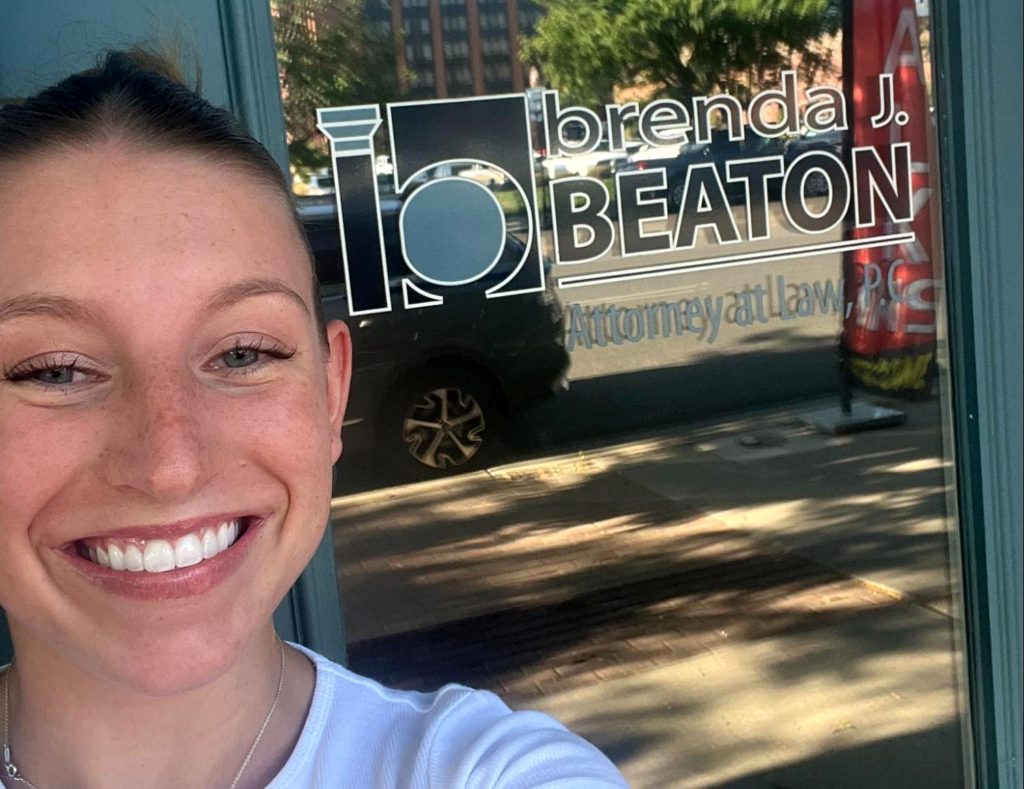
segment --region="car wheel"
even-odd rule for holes
[[[669,211],[675,211],[680,210],[684,195],[684,183],[680,181],[670,185],[668,199]]]
[[[830,185],[822,172],[816,170],[808,174],[804,186],[806,196],[811,197],[817,197],[825,195],[829,192]]]
[[[502,418],[493,386],[481,376],[467,370],[450,368],[424,374],[407,380],[396,388],[382,412],[378,425],[379,447],[390,470],[403,479],[425,479],[484,468],[497,455]]]

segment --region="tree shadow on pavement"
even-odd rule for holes
[[[752,414],[681,429],[658,429],[617,444],[593,441],[577,454],[439,482],[354,495],[337,500],[332,521],[353,669],[391,685],[428,689],[452,680],[492,689],[515,703],[549,710],[623,762],[635,786],[667,786],[689,766],[706,779],[676,785],[736,787],[959,786],[961,758],[955,639],[945,512],[947,490],[937,407],[916,405],[906,426],[842,439],[811,436],[788,414]],[[790,443],[745,456],[736,443],[745,436],[775,432]],[[925,753],[920,781],[885,783],[878,776],[902,776]],[[886,760],[860,772],[845,773],[867,759]],[[710,721],[718,726],[712,737],[694,728]]]

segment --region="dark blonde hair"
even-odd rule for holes
[[[307,240],[296,212],[295,203],[280,167],[264,146],[228,111],[211,104],[186,84],[182,68],[171,59],[144,49],[108,52],[96,67],[71,76],[21,103],[0,107],[0,164],[43,154],[48,150],[78,147],[113,139],[163,150],[182,150],[201,156],[218,165],[237,168],[278,191],[304,244]],[[314,310],[321,330],[324,326],[314,264],[307,244],[306,248],[313,279]]]

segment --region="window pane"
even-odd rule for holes
[[[634,786],[806,786],[957,787],[966,785],[961,609],[948,430],[941,230],[928,3],[909,0],[780,3],[774,16],[744,4],[533,2],[510,0],[405,0],[369,4],[296,0],[273,4],[295,183],[324,285],[324,312],[350,322],[356,367],[331,520],[352,668],[392,686],[428,689],[453,680],[494,690],[515,706],[548,711],[610,754]]]

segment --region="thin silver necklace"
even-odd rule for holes
[[[39,789],[23,775],[12,761],[9,743],[9,677],[14,665],[13,658],[4,673],[3,714],[3,772],[10,781],[22,784],[29,789]],[[280,659],[279,677],[274,699],[244,760],[235,775],[228,789],[235,789],[261,741],[278,704],[283,686],[285,659],[284,644],[280,637],[275,635],[279,645]]]

